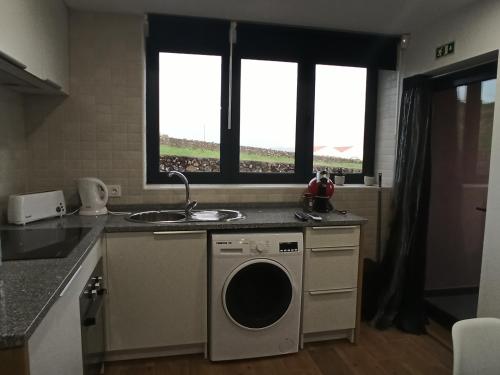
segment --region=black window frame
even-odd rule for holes
[[[189,17],[154,15],[149,15],[149,34],[146,41],[146,184],[166,184],[179,183],[174,179],[168,178],[168,172],[159,172],[159,52],[217,55],[222,57],[221,74],[221,119],[220,148],[220,172],[184,172],[192,184],[306,184],[313,176],[315,70],[317,64],[363,67],[367,69],[365,109],[364,150],[362,173],[346,174],[346,184],[361,184],[365,175],[373,176],[374,170],[378,83],[378,69],[394,70],[396,66],[397,47],[398,37],[339,32],[247,23],[237,23],[237,43],[233,44],[232,66],[231,130],[228,130],[229,74],[230,45],[229,40],[230,21]],[[294,62],[298,63],[296,120],[295,173],[243,173],[239,172],[240,138],[240,77],[242,59],[251,59]]]

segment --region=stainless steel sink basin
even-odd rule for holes
[[[189,216],[188,221],[192,221],[211,222],[213,221],[224,222],[237,220],[245,218],[245,217],[241,212],[233,210],[193,210],[190,217]]]
[[[185,212],[181,210],[146,211],[133,214],[126,217],[126,220],[139,223],[151,223],[155,224],[168,223],[195,222],[224,222],[244,219],[245,215],[238,211],[221,209],[222,210],[194,210],[186,217]]]
[[[186,216],[184,212],[180,211],[172,211],[149,211],[132,214],[126,217],[127,221],[142,223],[173,223],[178,222],[185,221]]]

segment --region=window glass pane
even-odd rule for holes
[[[241,64],[240,151],[240,172],[261,173],[295,173],[295,143],[296,121],[297,83],[298,63],[242,59]]]
[[[360,173],[362,169],[365,119],[366,68],[361,68],[325,65],[316,65],[314,139],[313,166],[314,171],[326,169],[334,171],[341,167],[346,173]]]
[[[482,181],[487,183],[489,175],[490,158],[491,150],[493,120],[496,92],[496,79],[481,82],[481,97],[480,114],[479,129],[477,151],[477,172],[478,176],[487,177]]]
[[[221,57],[191,54],[167,53],[159,53],[159,116],[160,138],[160,171],[164,172],[172,170],[192,172],[220,172],[220,166],[221,72]]]

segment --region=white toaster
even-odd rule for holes
[[[61,190],[52,191],[13,195],[9,196],[8,207],[8,223],[22,225],[38,220],[52,217],[63,216],[66,212],[66,208],[64,196]]]

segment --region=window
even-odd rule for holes
[[[183,172],[220,172],[220,141],[221,73],[221,56],[169,53],[160,52],[159,57],[159,113],[160,151],[159,168],[161,172],[168,172],[172,170]]]
[[[362,68],[326,65],[316,65],[314,131],[313,167],[314,171],[327,169],[332,170],[342,169],[345,173],[362,173],[363,165],[365,118],[366,81],[367,69]]]
[[[393,38],[241,23],[236,26],[228,21],[166,16],[149,16],[149,34],[146,44],[147,125],[146,130],[147,183],[177,183],[168,178],[168,171],[177,170],[186,174],[192,183],[304,183],[310,180],[317,169],[327,169],[332,172],[341,167],[347,174],[346,181],[361,183],[363,174],[373,174],[377,69],[394,69],[396,60],[397,38]]]
[[[297,63],[243,59],[241,63],[240,139],[239,166],[239,172],[256,173],[295,173],[295,149],[297,86]]]

